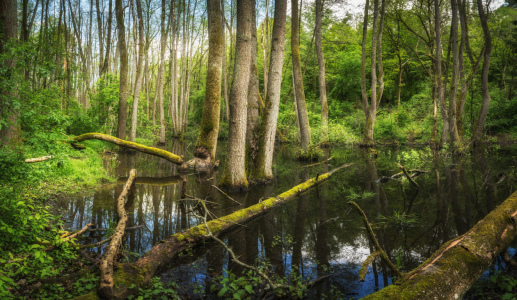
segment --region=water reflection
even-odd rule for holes
[[[325,164],[309,168],[294,160],[290,146],[275,151],[275,180],[272,184],[255,186],[246,194],[231,194],[232,200],[214,188],[219,175],[217,171],[207,174],[180,174],[174,165],[162,159],[138,153],[119,154],[115,159],[118,163],[111,171],[120,178],[117,182],[69,199],[61,204],[68,217],[72,229],[81,228],[90,221],[100,228],[113,228],[116,223],[116,200],[131,168],[137,168],[138,176],[129,194],[125,207],[128,214],[128,227],[138,227],[126,233],[126,259],[133,260],[166,237],[199,224],[202,213],[192,197],[207,199],[207,206],[213,217],[224,216],[234,211],[257,203],[262,199],[281,193],[295,185],[344,163],[355,162],[354,166],[336,173],[330,181],[302,195],[296,200],[277,208],[223,236],[224,240],[242,261],[251,265],[267,261],[272,272],[288,279],[298,275],[309,280],[328,275],[335,275],[317,283],[310,291],[309,297],[316,298],[327,297],[359,298],[393,283],[393,275],[383,262],[375,261],[371,266],[364,283],[359,282],[358,273],[361,264],[374,249],[367,236],[361,218],[346,205],[350,187],[359,194],[370,193],[356,200],[373,224],[378,241],[394,262],[398,262],[403,271],[411,270],[432,254],[444,242],[467,231],[478,221],[513,192],[515,186],[516,148],[496,150],[484,149],[462,157],[449,156],[424,149],[379,149],[377,158],[356,148],[334,148],[331,153],[325,149],[324,159],[333,156],[332,166]],[[193,285],[201,285],[206,293],[210,292],[210,279],[219,275],[228,276],[228,272],[239,275],[246,271],[239,265],[231,261],[226,250],[216,243],[211,243],[184,256],[161,277],[165,280],[176,280],[182,283],[180,289],[185,293],[191,293]],[[395,162],[399,162],[409,169],[418,169],[426,171],[416,179],[422,189],[417,189],[406,180],[380,180],[399,172]],[[189,158],[191,150],[184,143],[175,143],[164,148]],[[104,239],[107,231],[90,231],[83,243],[94,243]],[[101,254],[105,246],[89,249],[94,253]],[[220,153],[218,159],[224,161],[224,153]],[[244,204],[238,206],[233,200]]]

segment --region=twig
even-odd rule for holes
[[[399,269],[393,264],[387,255],[378,242],[364,212],[355,202],[351,201],[347,203],[351,205],[361,214],[361,215],[370,238],[378,252],[380,252],[380,256],[381,256],[388,266],[397,276],[398,277],[402,279],[403,275]]]
[[[414,180],[407,171],[401,164],[397,163],[397,164],[401,170],[402,170],[404,174],[413,185],[415,185],[419,190],[420,188],[420,187]]]
[[[144,227],[144,225],[136,225],[138,226],[129,227],[125,228],[125,231],[133,230],[138,229]],[[104,228],[100,228],[98,229],[89,229],[88,232],[102,231],[106,231],[109,229]]]
[[[259,269],[257,267],[251,266],[240,261],[236,256],[232,249],[229,247],[221,240],[214,235],[212,233],[207,223],[207,216],[208,210],[205,204],[201,202],[205,209],[205,215],[203,218],[205,226],[207,230],[207,235],[215,240],[225,248],[230,254],[234,262],[244,267],[255,271],[264,279],[268,282],[270,289],[274,290],[278,288],[289,288],[289,286],[281,284],[274,284],[271,278],[264,273]]]
[[[93,244],[81,245],[79,245],[79,249],[92,248],[100,246],[108,242],[112,239],[112,236],[108,237],[108,238]]]
[[[214,185],[211,186],[215,188],[216,188],[216,189],[228,198],[234,202],[240,205],[242,205],[242,204],[232,198],[227,194],[220,189]]]

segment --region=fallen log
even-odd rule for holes
[[[268,211],[272,208],[283,204],[323,182],[327,180],[336,172],[351,165],[351,163],[339,167],[329,172],[308,180],[275,197],[272,197],[254,205],[240,210],[221,218],[215,219],[192,228],[182,233],[177,233],[163,240],[152,248],[137,261],[133,263],[128,263],[120,264],[118,269],[114,275],[114,280],[117,284],[113,288],[111,295],[116,299],[125,299],[132,293],[138,291],[138,288],[148,283],[151,279],[169,266],[177,257],[181,252],[200,244],[205,240],[209,239],[208,232],[205,226],[208,226],[213,235],[217,237],[223,233],[232,229]],[[90,299],[95,294],[87,294],[76,299]]]
[[[136,150],[145,153],[163,158],[171,162],[179,165],[183,164],[183,159],[179,156],[170,152],[158,148],[150,147],[136,143],[123,140],[109,135],[98,133],[87,133],[71,138],[71,143],[94,139],[110,142],[120,146]]]
[[[48,160],[53,158],[54,156],[50,155],[52,156],[45,156],[36,158],[26,159],[25,162],[28,163],[32,163],[44,161]]]
[[[419,189],[420,189],[420,187],[408,172],[405,168],[405,167],[398,163],[397,164],[409,181]]]
[[[183,182],[181,176],[171,176],[169,177],[141,177],[137,178],[134,180],[134,184],[143,184],[155,186],[164,186],[176,184]],[[127,181],[128,177],[119,177],[117,180],[117,184],[123,184]]]
[[[476,282],[495,260],[498,255],[508,247],[517,235],[517,191],[472,228],[467,233],[445,243],[427,260],[415,269],[407,273],[393,284],[363,299],[461,299],[471,286]]]
[[[99,265],[100,275],[100,282],[99,293],[104,297],[110,299],[114,298],[113,289],[114,285],[113,270],[114,259],[117,253],[118,248],[121,246],[127,220],[127,216],[124,207],[125,199],[136,176],[136,169],[131,169],[129,178],[124,187],[122,192],[118,198],[117,203],[117,213],[119,217],[119,221],[111,238],[112,240],[105,254],[101,260]]]

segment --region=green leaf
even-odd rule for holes
[[[234,293],[233,296],[234,299],[241,300],[241,295],[240,297],[239,293]]]
[[[245,288],[246,291],[250,294],[254,294],[253,287],[250,285],[246,285]]]
[[[303,290],[298,290],[297,293],[298,298],[301,299],[303,298]]]
[[[510,293],[505,293],[502,297],[502,298],[500,299],[505,300],[513,299],[514,294]]]
[[[229,288],[225,287],[223,288],[218,292],[217,296],[219,297],[223,297],[228,290],[228,289]]]

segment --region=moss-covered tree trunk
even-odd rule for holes
[[[165,64],[165,51],[167,46],[168,30],[167,31],[165,22],[166,12],[166,4],[165,0],[162,0],[161,11],[160,30],[161,34],[160,43],[160,54],[157,84],[156,87],[156,100],[158,107],[160,119],[160,133],[159,144],[165,144],[165,120],[164,111],[163,94],[164,86]],[[171,2],[172,8],[174,4],[175,2]],[[169,16],[170,19],[172,16]],[[173,8],[170,9],[173,10]]]
[[[115,6],[117,23],[118,39],[118,51],[120,55],[120,75],[119,100],[118,123],[118,131],[117,136],[121,139],[126,139],[127,107],[128,85],[128,54],[125,37],[126,33],[125,30],[123,8],[122,0],[115,0]]]
[[[230,93],[230,111],[228,149],[223,173],[219,184],[223,187],[234,190],[239,189],[246,189],[248,185],[245,169],[245,147],[247,112],[247,99],[249,79],[251,55],[251,34],[252,0],[237,1],[237,23],[236,48],[234,66],[234,75]]]
[[[427,260],[418,267],[391,285],[363,299],[461,299],[471,286],[476,282],[502,251],[506,250],[517,235],[517,191],[467,232],[463,235],[444,244]]]
[[[16,62],[15,58],[8,54],[12,45],[16,42],[17,36],[17,0],[6,0],[4,1],[0,1],[0,55],[7,54],[4,58],[0,60],[0,65],[8,70],[4,72],[7,74],[7,78],[2,78],[2,80],[16,80],[13,75],[15,72],[13,71],[16,66]],[[0,131],[0,146],[4,146],[17,138],[21,129],[17,123],[17,116],[19,111],[14,104],[13,98],[16,93],[16,91],[12,88],[8,90],[0,90],[0,121],[6,121],[5,125],[1,126]],[[14,82],[10,84],[6,84],[6,86],[16,86]]]
[[[300,28],[300,22],[299,17],[300,15],[298,1],[291,1],[292,6],[291,29],[291,49],[292,53],[293,75],[294,88],[296,93],[297,111],[298,118],[300,127],[299,127],[301,143],[301,148],[304,153],[308,151],[311,140],[310,130],[307,110],[304,91],[302,70],[301,65],[300,50],[299,46],[300,42],[300,38],[299,34]]]
[[[221,4],[220,0],[208,0],[207,3],[208,22],[209,48],[205,95],[202,120],[194,154],[198,164],[209,167],[215,159],[219,126],[220,112],[221,78],[223,55],[223,49]]]
[[[254,171],[254,177],[258,179],[271,179],[273,176],[272,170],[274,146],[275,142],[278,115],[279,110],[283,62],[284,55],[285,33],[287,4],[287,0],[276,0],[275,4],[274,21],[271,46],[270,71],[267,90],[268,92],[265,102],[265,107],[262,116],[259,139],[260,139],[256,167]]]
[[[139,151],[145,153],[163,158],[171,162],[179,165],[183,164],[183,159],[179,156],[168,151],[152,147],[148,147],[137,143],[126,141],[109,135],[98,133],[87,133],[82,135],[72,138],[72,142],[79,142],[87,140],[95,139],[113,143],[120,146]]]
[[[451,96],[449,100],[449,111],[448,109],[449,124],[450,142],[453,147],[461,148],[461,141],[459,138],[457,123],[457,115],[456,111],[459,71],[459,50],[458,27],[459,23],[458,6],[457,0],[451,0],[452,15],[451,26],[451,36],[452,58],[453,66],[452,70],[451,87]]]
[[[184,232],[175,234],[169,237],[157,244],[137,261],[133,263],[120,264],[118,269],[114,275],[114,283],[113,298],[118,299],[124,299],[149,282],[155,276],[166,269],[178,256],[183,251],[196,246],[209,239],[207,232],[206,226],[208,226],[213,235],[218,236],[225,232],[236,228],[242,224],[251,220],[267,212],[274,207],[281,205],[291,200],[310,189],[327,180],[336,172],[353,164],[346,164],[331,171],[306,181],[277,196],[266,199],[261,202],[228,215],[191,228]],[[90,299],[95,296],[95,291],[91,293],[77,298],[79,299]]]
[[[376,117],[377,107],[376,103],[377,95],[377,69],[376,65],[377,59],[377,37],[378,27],[377,29],[379,10],[379,0],[374,0],[373,20],[372,31],[372,36],[371,57],[370,55],[371,63],[371,102],[369,106],[369,110],[367,112],[367,118],[365,131],[365,136],[364,143],[369,145],[374,143],[374,129]]]
[[[368,115],[369,107],[367,91],[366,86],[366,53],[368,25],[369,1],[370,0],[366,0],[365,5],[363,20],[362,44],[361,67],[361,97],[363,106],[363,110],[365,114],[366,120],[368,119]]]

